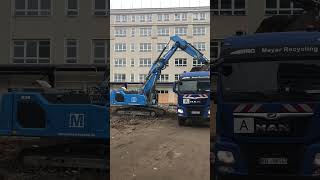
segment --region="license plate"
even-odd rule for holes
[[[260,158],[259,160],[259,164],[262,165],[287,165],[288,163],[288,159],[286,158]]]
[[[200,114],[200,111],[192,111],[191,114]]]

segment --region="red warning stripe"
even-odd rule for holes
[[[283,104],[282,112],[289,113],[310,113],[314,112],[314,104]]]
[[[234,112],[243,113],[250,113],[248,112],[254,113],[259,112],[263,112],[263,109],[262,104],[241,104],[237,105],[234,109]]]

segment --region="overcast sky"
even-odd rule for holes
[[[210,0],[112,0],[110,1],[111,9],[122,9],[141,8],[159,8],[178,7],[191,7],[206,6],[210,6]]]

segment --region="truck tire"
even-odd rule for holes
[[[185,126],[186,122],[186,119],[184,118],[178,117],[178,122],[179,126]]]

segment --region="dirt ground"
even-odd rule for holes
[[[19,160],[19,153],[22,148],[26,147],[30,147],[35,144],[39,144],[38,139],[32,139],[12,138],[0,137],[0,180],[89,180],[93,179],[98,180],[106,180],[106,174],[102,175],[101,173],[94,170],[82,170],[71,168],[43,168],[27,167],[23,166]]]
[[[110,173],[111,180],[200,180],[209,180],[210,176],[209,168],[210,134],[209,123],[200,124],[193,126],[179,127],[175,115],[168,115],[164,117],[155,119],[147,118],[136,118],[113,116],[111,120],[111,157],[110,162],[111,169]]]

